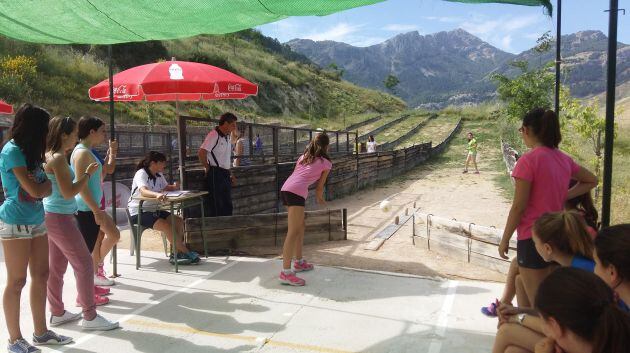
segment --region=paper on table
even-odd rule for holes
[[[169,191],[164,194],[168,197],[178,197],[184,194],[184,192],[180,191]]]

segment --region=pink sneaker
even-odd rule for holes
[[[110,298],[105,297],[95,294],[94,297],[94,301],[96,306],[99,306],[108,304],[110,300],[108,299]],[[77,300],[76,305],[77,307],[81,307],[81,305]]]
[[[296,272],[310,271],[314,269],[314,266],[306,261],[307,260],[302,260],[301,262],[296,260],[296,261],[293,262],[293,266],[294,272],[298,273]]]
[[[97,286],[94,286],[94,291],[95,295],[103,296],[111,294],[110,288],[106,288]]]
[[[294,272],[288,273],[290,274],[285,274],[283,270],[280,274],[279,279],[282,284],[294,286],[304,286],[305,284],[305,280],[296,276]]]

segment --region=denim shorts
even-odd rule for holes
[[[47,230],[44,222],[38,225],[17,225],[7,224],[0,221],[0,240],[21,239],[32,239],[40,236],[47,235]]]

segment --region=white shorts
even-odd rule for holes
[[[21,239],[32,239],[40,236],[47,235],[47,230],[44,222],[38,225],[17,225],[7,224],[0,221],[0,240]]]

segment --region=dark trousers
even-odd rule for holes
[[[210,167],[210,168],[206,176],[206,181],[207,189],[209,193],[206,202],[205,208],[206,212],[206,216],[212,217],[221,216],[231,216],[233,211],[232,199],[231,197],[232,185],[229,170],[217,167]]]

